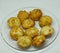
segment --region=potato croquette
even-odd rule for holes
[[[19,11],[17,17],[19,18],[21,22],[29,17],[29,13],[28,12],[24,10],[25,11]]]
[[[41,35],[37,35],[39,36],[34,37],[32,41],[32,44],[34,47],[38,47],[43,45],[46,40],[45,36]]]
[[[50,26],[52,22],[52,18],[51,17],[46,15],[47,16],[42,16],[39,20],[39,25],[42,27],[47,25]]]
[[[42,11],[39,9],[32,9],[34,10],[30,11],[30,18],[33,20],[39,20],[39,19],[42,15]]]
[[[32,9],[31,11],[31,8],[28,8],[26,12],[26,10],[20,10],[17,15],[17,17],[10,17],[7,22],[9,27],[10,27],[9,35],[10,35],[12,40],[16,42],[17,44],[18,50],[19,48],[24,50],[25,52],[26,49],[30,50],[31,49],[32,51],[31,47],[33,46],[34,47],[33,50],[38,49],[40,48],[41,50],[45,45],[43,44],[49,45],[47,44],[51,41],[49,41],[50,39],[51,37],[54,39],[52,36],[54,35],[54,31],[55,32],[53,27],[50,27],[53,25],[54,26],[52,23],[53,21],[52,17],[48,16],[50,15],[43,15],[46,13],[42,12],[45,10],[37,9]],[[49,38],[48,40],[47,38],[48,38]],[[46,38],[47,40],[46,42]],[[36,49],[34,49],[34,48],[35,48]]]
[[[40,34],[46,36],[44,37],[49,37],[50,36],[54,33],[54,29],[52,27],[48,26],[45,26],[41,28],[40,33]]]
[[[32,41],[31,37],[27,36],[21,36],[23,37],[19,37],[17,41],[18,46],[24,49],[27,48],[29,48],[31,45]]]
[[[22,29],[18,27],[13,27],[10,31],[10,35],[13,40],[18,40],[18,37],[20,37],[24,35],[24,33]]]
[[[10,28],[17,26],[15,27],[19,27],[21,24],[20,20],[16,17],[13,17],[9,18],[7,22],[9,27],[12,27]]]
[[[32,38],[38,35],[39,30],[35,27],[33,27],[28,29],[25,31],[25,33],[26,35],[32,37]]]
[[[34,22],[34,21],[30,19],[27,19],[22,22],[22,27],[26,29],[33,27],[35,23]]]

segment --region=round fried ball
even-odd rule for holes
[[[40,34],[46,36],[44,37],[49,37],[50,36],[54,33],[54,29],[52,27],[48,26],[45,26],[41,28],[40,33]]]
[[[37,35],[39,36],[34,37],[32,41],[32,44],[34,47],[38,47],[43,45],[46,40],[45,36],[41,35]]]
[[[42,16],[39,20],[39,25],[42,27],[47,25],[50,26],[52,22],[52,18],[51,17],[46,15],[47,16]]]
[[[28,29],[25,31],[25,33],[26,35],[32,37],[32,38],[38,35],[39,30],[35,27],[33,27]]]
[[[31,37],[27,36],[21,36],[23,37],[19,37],[17,41],[18,46],[24,49],[27,48],[29,48],[31,45],[32,41]]]
[[[18,37],[20,37],[24,35],[24,33],[22,29],[18,27],[13,27],[10,31],[10,35],[12,39],[17,40],[18,40]]]
[[[15,27],[19,27],[21,24],[20,20],[16,17],[13,17],[9,18],[7,22],[9,27],[12,27],[10,28],[17,26]]]
[[[34,25],[34,21],[30,19],[27,19],[22,22],[22,27],[26,29],[29,28],[33,27]]]
[[[26,19],[28,18],[29,14],[28,12],[24,10],[25,11],[19,11],[18,15],[16,16],[19,18],[21,22]]]
[[[39,9],[32,9],[34,10],[30,11],[30,18],[33,20],[39,20],[39,19],[42,15],[42,11]]]

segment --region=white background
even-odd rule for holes
[[[45,8],[52,12],[56,17],[58,21],[59,25],[60,23],[60,0],[0,0],[0,27],[1,29],[1,24],[4,18],[5,17],[11,12],[22,7],[30,7],[28,6],[38,7]],[[60,33],[57,38],[52,44],[53,45],[50,45],[48,50],[47,50],[42,53],[60,53]],[[14,53],[8,45],[7,47],[7,45],[3,40],[1,36],[1,33],[0,36],[0,53]]]

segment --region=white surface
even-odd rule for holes
[[[45,8],[52,12],[56,17],[59,23],[60,19],[60,16],[59,18],[60,12],[60,7],[59,9],[60,5],[60,0],[0,0],[0,26],[1,26],[1,24],[4,18],[5,17],[11,12],[22,7],[26,7],[30,6],[37,7]],[[59,37],[60,33],[57,38],[54,42],[55,43],[53,43],[48,47],[50,48],[46,50],[42,53],[60,53],[60,35]],[[0,53],[14,53],[11,49],[11,47],[10,49],[8,45],[7,47],[7,45],[3,40],[1,36],[1,33],[0,35]],[[0,28],[1,28],[1,27],[0,27]]]

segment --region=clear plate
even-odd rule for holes
[[[1,30],[1,32],[3,39],[7,44],[9,46],[15,50],[20,51],[30,52],[39,51],[40,52],[47,47],[52,44],[58,35],[58,31],[59,33],[58,28],[58,24],[56,18],[52,13],[47,10],[43,8],[35,7],[26,7],[18,9],[7,15],[6,19],[5,17],[2,23]],[[26,50],[23,50],[17,46],[16,41],[12,40],[10,37],[9,33],[10,29],[7,24],[7,20],[11,17],[13,16],[17,16],[18,12],[21,10],[25,10],[29,12],[31,10],[36,8],[38,8],[42,10],[43,14],[43,15],[47,15],[51,16],[53,21],[52,25],[51,25],[54,29],[55,30],[53,35],[49,38],[47,38],[45,43],[44,46],[38,48],[34,48],[32,45],[29,49]],[[36,20],[35,24],[36,23],[35,27],[37,27],[40,31],[40,28],[38,24],[37,25],[38,22]]]

